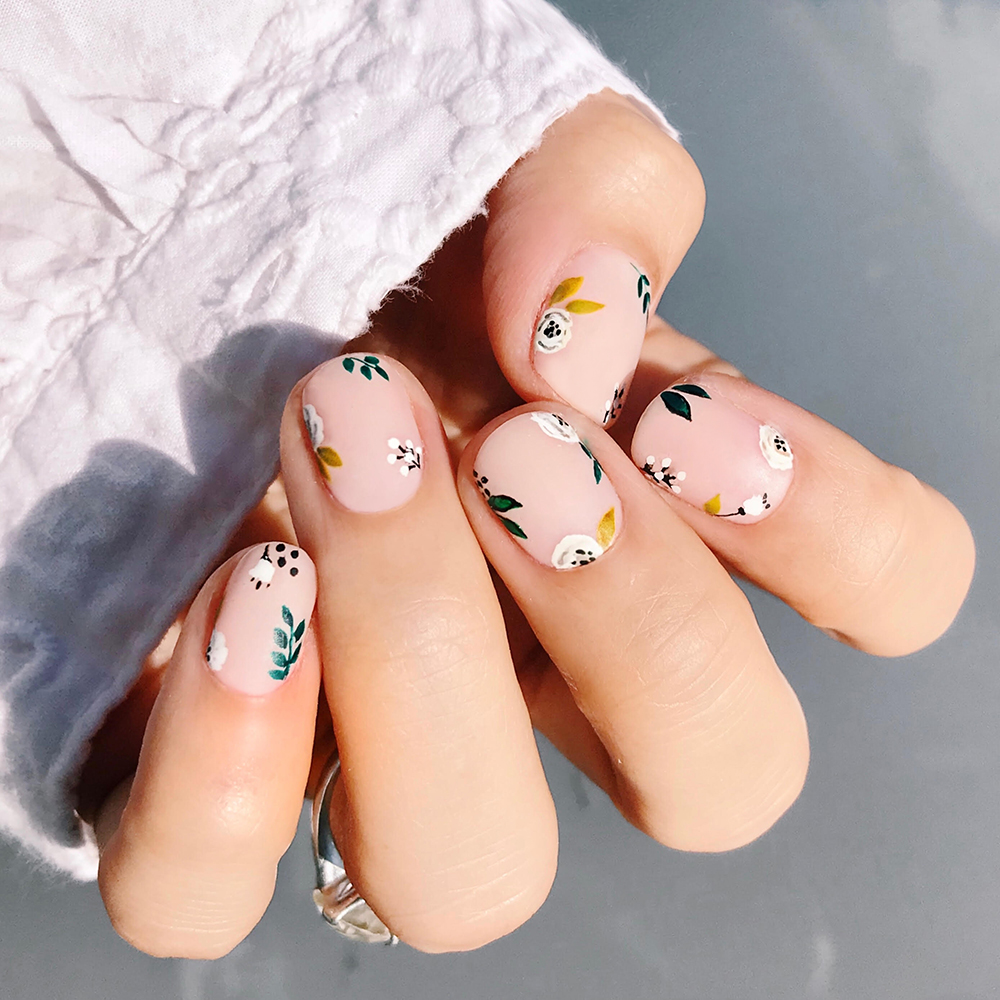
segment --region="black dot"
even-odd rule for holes
[[[297,549],[292,549],[290,553],[291,558],[295,559],[297,558],[299,553]]]
[[[261,581],[258,580],[256,583],[255,589],[257,589],[259,590],[261,586]]]
[[[286,564],[286,560],[283,556],[278,558],[277,562],[278,568],[283,568]]]
[[[298,572],[298,568],[293,566],[290,570],[290,575],[294,577],[295,576],[296,576]]]
[[[284,551],[285,547],[284,543],[279,543],[275,545],[276,551],[280,552]]]

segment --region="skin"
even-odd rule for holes
[[[945,498],[811,414],[742,380],[736,370],[654,316],[625,411],[610,435],[556,399],[530,365],[530,331],[556,271],[582,244],[606,241],[646,263],[656,301],[701,226],[705,190],[691,158],[627,100],[605,93],[553,124],[538,150],[515,166],[490,198],[488,215],[455,234],[426,267],[419,297],[392,296],[355,349],[380,353],[409,392],[425,447],[425,475],[413,500],[394,511],[359,516],[339,506],[324,489],[300,420],[302,383],[290,395],[281,430],[282,474],[135,687],[98,736],[81,784],[80,813],[94,821],[101,850],[100,887],[113,925],[124,938],[149,954],[207,958],[223,955],[247,935],[269,903],[277,864],[336,733],[343,766],[330,819],[351,876],[372,907],[406,943],[431,952],[475,948],[520,926],[546,898],[555,870],[558,843],[554,811],[533,741],[533,725],[608,793],[626,819],[667,846],[692,851],[732,850],[763,834],[793,804],[805,779],[809,756],[805,720],[731,572],[767,588],[835,638],[881,656],[902,655],[930,643],[949,626],[968,588],[975,560],[971,536],[961,516]],[[622,500],[625,527],[609,553],[585,569],[560,574],[529,559],[490,513],[471,479],[476,449],[520,401],[562,413],[582,430]],[[681,376],[717,387],[795,440],[796,476],[789,496],[764,522],[745,526],[714,518],[651,485],[627,456],[632,430],[648,399]],[[293,537],[315,559],[319,579],[317,605],[298,669],[275,693],[254,699],[224,688],[204,665],[204,647],[236,552],[252,542]]]

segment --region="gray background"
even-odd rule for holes
[[[770,833],[746,849],[724,856],[687,856],[662,849],[623,823],[606,798],[546,746],[542,749],[561,821],[560,870],[550,899],[528,926],[475,954],[439,957],[354,946],[326,932],[311,906],[308,843],[301,837],[281,865],[276,896],[259,927],[232,955],[215,963],[152,959],[130,950],[111,931],[94,886],[67,885],[32,872],[4,845],[0,853],[0,998],[351,998],[355,1000],[538,998],[850,998],[968,1000],[997,996],[1000,989],[999,672],[997,495],[1000,477],[1000,4],[942,0],[737,2],[576,0],[562,4],[669,112],[703,171],[709,195],[705,228],[664,298],[660,311],[683,331],[701,338],[759,382],[817,412],[953,497],[974,527],[981,561],[972,594],[953,629],[930,649],[900,661],[880,661],[827,640],[767,594],[751,594],[763,629],[805,707],[813,741],[812,767],[802,798]]]

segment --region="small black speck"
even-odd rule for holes
[[[256,582],[255,589],[259,590],[261,586],[261,581],[257,580],[259,581]]]
[[[283,555],[277,559],[277,564],[279,568],[283,568],[286,564],[286,559]]]
[[[278,543],[275,547],[276,551],[280,552],[284,551],[285,547],[284,543]]]
[[[297,558],[299,553],[297,549],[292,549],[290,553],[291,558],[295,559]]]
[[[296,576],[298,572],[298,568],[293,566],[290,570],[290,575],[294,577],[295,576]]]

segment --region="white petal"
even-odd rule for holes
[[[580,439],[578,435],[571,425],[556,414],[540,411],[536,411],[531,414],[531,418],[541,429],[547,435],[555,439],[570,443],[578,443]]]
[[[590,557],[596,557],[603,553],[604,549],[596,540],[589,536],[580,534],[566,535],[556,546],[551,557],[552,565],[558,569],[568,569],[582,564],[583,559],[589,561]]]
[[[771,467],[778,470],[787,471],[793,468],[793,458],[790,447],[781,434],[773,427],[762,423],[760,427],[759,440],[761,451],[765,459]],[[779,451],[774,442],[775,437],[781,438],[785,445],[785,449]]]
[[[400,442],[398,438],[393,437],[389,439],[387,443],[389,448],[396,449],[400,446]]]

